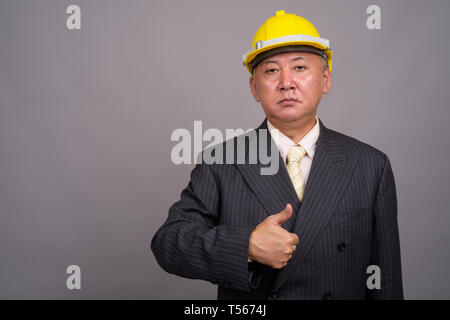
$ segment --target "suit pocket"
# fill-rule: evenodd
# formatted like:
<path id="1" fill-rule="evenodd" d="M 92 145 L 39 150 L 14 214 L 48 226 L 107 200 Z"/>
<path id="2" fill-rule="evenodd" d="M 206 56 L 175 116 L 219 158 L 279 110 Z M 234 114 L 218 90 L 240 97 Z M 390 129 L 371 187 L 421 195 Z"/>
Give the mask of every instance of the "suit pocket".
<path id="1" fill-rule="evenodd" d="M 361 209 L 353 211 L 346 212 L 334 213 L 331 219 L 331 224 L 342 224 L 353 223 L 361 221 L 365 219 L 367 219 L 371 216 L 371 212 L 370 208 L 363 208 L 365 209 Z"/>

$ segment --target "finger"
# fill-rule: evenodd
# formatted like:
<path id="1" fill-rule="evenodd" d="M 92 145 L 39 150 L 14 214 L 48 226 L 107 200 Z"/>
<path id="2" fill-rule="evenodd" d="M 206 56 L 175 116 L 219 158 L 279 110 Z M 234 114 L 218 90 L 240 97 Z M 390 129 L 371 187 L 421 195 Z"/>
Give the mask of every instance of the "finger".
<path id="1" fill-rule="evenodd" d="M 296 246 L 299 242 L 299 238 L 296 234 L 292 234 L 292 244 Z"/>
<path id="2" fill-rule="evenodd" d="M 292 212 L 293 210 L 291 204 L 288 203 L 284 209 L 280 212 L 272 216 L 275 223 L 276 223 L 281 226 L 284 222 L 285 222 L 292 216 Z"/>
<path id="3" fill-rule="evenodd" d="M 294 245 L 292 245 L 288 247 L 287 248 L 285 252 L 286 255 L 291 255 L 295 252 L 296 246 Z"/>

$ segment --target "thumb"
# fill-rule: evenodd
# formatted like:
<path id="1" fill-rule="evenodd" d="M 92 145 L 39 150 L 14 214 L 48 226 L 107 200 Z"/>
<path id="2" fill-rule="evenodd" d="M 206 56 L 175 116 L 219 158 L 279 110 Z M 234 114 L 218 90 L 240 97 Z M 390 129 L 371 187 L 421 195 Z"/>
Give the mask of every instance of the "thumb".
<path id="1" fill-rule="evenodd" d="M 288 203 L 284 209 L 280 212 L 274 215 L 274 222 L 280 225 L 280 226 L 289 219 L 292 215 L 293 210 L 291 204 Z"/>

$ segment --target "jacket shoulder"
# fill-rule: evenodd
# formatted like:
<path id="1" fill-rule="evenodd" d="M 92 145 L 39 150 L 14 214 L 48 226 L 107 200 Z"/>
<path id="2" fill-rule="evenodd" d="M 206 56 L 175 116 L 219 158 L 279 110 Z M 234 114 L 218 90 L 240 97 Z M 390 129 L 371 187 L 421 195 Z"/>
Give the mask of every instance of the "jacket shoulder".
<path id="1" fill-rule="evenodd" d="M 331 129 L 327 129 L 337 142 L 338 141 L 345 151 L 350 157 L 357 158 L 360 160 L 374 162 L 372 161 L 380 162 L 384 165 L 385 161 L 388 160 L 388 156 L 382 151 L 378 149 L 367 143 L 353 137 Z"/>

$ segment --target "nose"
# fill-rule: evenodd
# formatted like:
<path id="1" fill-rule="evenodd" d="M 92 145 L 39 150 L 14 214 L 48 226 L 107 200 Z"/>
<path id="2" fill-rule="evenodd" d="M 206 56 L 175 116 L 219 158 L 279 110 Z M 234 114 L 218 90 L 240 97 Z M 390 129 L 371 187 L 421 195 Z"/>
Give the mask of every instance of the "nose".
<path id="1" fill-rule="evenodd" d="M 295 90 L 295 87 L 293 75 L 291 71 L 289 70 L 284 70 L 281 72 L 280 79 L 280 91 L 284 91 Z"/>

